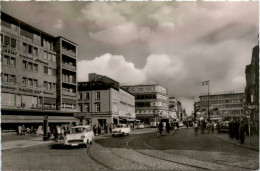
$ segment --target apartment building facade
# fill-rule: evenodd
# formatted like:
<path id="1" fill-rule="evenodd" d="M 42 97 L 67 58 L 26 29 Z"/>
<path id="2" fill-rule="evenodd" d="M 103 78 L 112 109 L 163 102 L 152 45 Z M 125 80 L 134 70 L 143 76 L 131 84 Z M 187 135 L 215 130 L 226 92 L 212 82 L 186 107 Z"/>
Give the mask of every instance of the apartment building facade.
<path id="1" fill-rule="evenodd" d="M 200 98 L 200 102 L 199 104 L 202 115 L 206 118 L 208 117 L 208 102 L 209 104 L 210 119 L 217 118 L 219 119 L 224 118 L 243 117 L 245 117 L 244 103 L 245 97 L 245 93 L 240 93 L 226 92 L 228 93 L 214 94 L 209 95 L 209 102 L 208 99 L 208 95 L 203 95 L 198 98 Z"/>
<path id="2" fill-rule="evenodd" d="M 83 123 L 99 125 L 103 128 L 105 124 L 118 123 L 122 120 L 127 119 L 135 119 L 135 99 L 134 95 L 122 88 L 121 89 L 118 82 L 111 79 L 109 77 L 98 75 L 94 73 L 89 73 L 89 82 L 78 82 L 78 91 L 79 97 L 78 101 L 80 112 L 76 115 L 81 121 Z"/>
<path id="3" fill-rule="evenodd" d="M 169 118 L 169 114 L 168 99 L 167 89 L 159 85 L 135 85 L 133 86 L 121 86 L 125 89 L 135 95 L 136 118 L 140 120 L 141 120 L 141 122 L 149 123 L 150 119 L 154 119 L 155 117 L 158 122 L 161 118 Z"/>
<path id="4" fill-rule="evenodd" d="M 60 123 L 77 122 L 72 113 L 77 112 L 77 83 L 76 74 L 77 48 L 76 44 L 62 37 L 54 37 L 43 31 L 27 24 L 5 13 L 1 12 L 1 47 L 2 71 L 1 76 L 2 80 L 1 85 L 1 95 L 2 129 L 10 129 L 19 124 L 31 125 L 32 123 L 37 124 L 41 124 L 45 115 L 47 115 L 50 123 Z M 63 63 L 68 62 L 69 67 Z"/>

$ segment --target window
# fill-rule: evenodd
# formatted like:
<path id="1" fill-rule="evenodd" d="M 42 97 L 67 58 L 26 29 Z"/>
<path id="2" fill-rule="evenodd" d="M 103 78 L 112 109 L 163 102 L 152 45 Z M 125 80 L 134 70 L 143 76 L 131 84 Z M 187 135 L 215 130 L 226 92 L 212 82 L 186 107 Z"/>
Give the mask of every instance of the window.
<path id="1" fill-rule="evenodd" d="M 53 83 L 52 87 L 55 92 L 56 90 L 56 83 Z"/>
<path id="2" fill-rule="evenodd" d="M 100 100 L 100 92 L 97 92 L 96 95 L 96 100 Z"/>
<path id="3" fill-rule="evenodd" d="M 34 72 L 38 72 L 38 64 L 34 64 Z"/>
<path id="4" fill-rule="evenodd" d="M 38 56 L 38 48 L 33 48 L 33 54 L 34 56 Z"/>
<path id="5" fill-rule="evenodd" d="M 28 53 L 31 54 L 33 53 L 33 47 L 29 45 Z"/>
<path id="6" fill-rule="evenodd" d="M 90 110 L 88 102 L 86 105 L 85 103 L 85 112 L 89 112 Z"/>
<path id="7" fill-rule="evenodd" d="M 32 79 L 28 79 L 28 85 L 29 87 L 33 87 L 33 80 Z"/>
<path id="8" fill-rule="evenodd" d="M 44 59 L 48 59 L 48 57 L 47 52 L 44 51 L 43 53 L 43 57 Z"/>
<path id="9" fill-rule="evenodd" d="M 52 60 L 52 54 L 48 53 L 48 60 Z"/>
<path id="10" fill-rule="evenodd" d="M 33 71 L 33 63 L 30 63 L 29 61 L 28 65 L 28 69 L 31 71 Z"/>
<path id="11" fill-rule="evenodd" d="M 48 82 L 44 81 L 44 85 L 43 83 L 44 89 L 48 89 Z"/>
<path id="12" fill-rule="evenodd" d="M 27 44 L 23 43 L 23 52 L 26 53 L 27 53 Z"/>
<path id="13" fill-rule="evenodd" d="M 44 73 L 47 74 L 48 74 L 48 67 L 44 66 Z"/>
<path id="14" fill-rule="evenodd" d="M 16 65 L 16 58 L 12 58 L 11 56 L 10 65 L 11 67 L 15 67 Z"/>
<path id="15" fill-rule="evenodd" d="M 52 54 L 52 58 L 53 62 L 56 62 L 56 55 Z"/>
<path id="16" fill-rule="evenodd" d="M 4 82 L 7 83 L 8 83 L 9 79 L 8 81 L 8 74 L 4 74 Z"/>
<path id="17" fill-rule="evenodd" d="M 96 106 L 96 112 L 100 112 L 100 103 L 97 103 Z"/>
<path id="18" fill-rule="evenodd" d="M 53 69 L 53 75 L 56 76 L 56 69 Z"/>
<path id="19" fill-rule="evenodd" d="M 16 76 L 14 75 L 10 75 L 10 83 L 15 84 L 16 82 Z"/>
<path id="20" fill-rule="evenodd" d="M 6 36 L 4 36 L 4 45 L 5 45 L 9 46 L 10 44 L 10 38 Z"/>
<path id="21" fill-rule="evenodd" d="M 50 68 L 48 68 L 48 75 L 52 75 L 52 69 Z"/>
<path id="22" fill-rule="evenodd" d="M 82 93 L 79 93 L 79 99 L 84 99 L 82 97 Z"/>
<path id="23" fill-rule="evenodd" d="M 89 100 L 89 93 L 87 91 L 86 95 L 86 99 Z"/>
<path id="24" fill-rule="evenodd" d="M 15 39 L 11 39 L 11 47 L 16 48 L 16 40 Z"/>
<path id="25" fill-rule="evenodd" d="M 25 77 L 23 77 L 23 86 L 26 86 L 27 85 L 27 81 Z"/>
<path id="26" fill-rule="evenodd" d="M 50 82 L 48 84 L 48 90 L 51 90 L 52 87 L 50 86 L 52 86 Z"/>
<path id="27" fill-rule="evenodd" d="M 38 80 L 34 79 L 33 82 L 33 87 L 38 87 Z"/>
<path id="28" fill-rule="evenodd" d="M 4 55 L 3 64 L 5 65 L 9 65 L 9 56 Z"/>
<path id="29" fill-rule="evenodd" d="M 26 64 L 27 66 L 27 62 L 25 61 L 23 61 L 23 69 L 27 69 Z"/>

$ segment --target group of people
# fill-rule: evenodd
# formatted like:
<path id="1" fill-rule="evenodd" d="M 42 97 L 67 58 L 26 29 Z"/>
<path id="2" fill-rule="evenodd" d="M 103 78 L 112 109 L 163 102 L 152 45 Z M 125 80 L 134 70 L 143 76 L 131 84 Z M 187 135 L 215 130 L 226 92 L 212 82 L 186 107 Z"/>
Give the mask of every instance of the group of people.
<path id="1" fill-rule="evenodd" d="M 34 128 L 32 125 L 31 128 L 27 127 L 24 126 L 26 125 L 19 125 L 17 128 L 17 135 L 19 135 L 32 134 L 36 133 Z"/>
<path id="2" fill-rule="evenodd" d="M 249 134 L 248 133 L 248 126 L 246 121 L 242 119 L 243 120 L 236 119 L 235 120 L 231 120 L 228 125 L 229 127 L 229 135 L 231 139 L 241 140 L 240 141 L 242 145 L 244 143 L 245 133 Z"/>
<path id="3" fill-rule="evenodd" d="M 175 127 L 168 122 L 166 122 L 165 127 L 166 130 L 169 135 L 171 129 L 173 128 L 171 127 Z M 161 136 L 164 128 L 164 125 L 162 121 L 161 121 L 158 126 L 158 127 L 160 134 Z"/>
<path id="4" fill-rule="evenodd" d="M 113 132 L 111 131 L 115 128 L 115 124 L 113 123 L 109 123 L 111 124 L 105 124 L 104 127 L 102 127 L 98 124 L 99 125 L 94 124 L 92 127 L 92 129 L 94 133 L 95 136 L 101 135 L 101 130 L 103 129 L 105 134 L 109 134 Z"/>
<path id="5" fill-rule="evenodd" d="M 195 121 L 193 125 L 194 125 L 195 133 L 195 134 L 199 134 L 198 133 L 199 128 L 201 130 L 201 134 L 204 134 L 207 130 L 207 133 L 211 133 L 210 132 L 214 133 L 214 126 L 213 122 L 204 120 L 197 120 L 199 121 Z"/>

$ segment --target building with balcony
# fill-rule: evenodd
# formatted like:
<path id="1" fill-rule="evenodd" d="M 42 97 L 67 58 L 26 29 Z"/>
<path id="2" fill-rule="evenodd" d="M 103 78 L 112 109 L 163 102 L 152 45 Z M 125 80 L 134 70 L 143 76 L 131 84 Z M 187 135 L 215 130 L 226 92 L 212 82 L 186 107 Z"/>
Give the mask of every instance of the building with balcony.
<path id="1" fill-rule="evenodd" d="M 112 80 L 111 78 L 93 73 L 89 73 L 89 82 L 78 82 L 78 103 L 80 111 L 77 113 L 76 117 L 80 119 L 82 123 L 91 123 L 96 125 L 100 125 L 103 129 L 105 124 L 118 123 L 122 120 L 126 119 L 130 119 L 135 120 L 135 98 L 133 94 L 124 89 L 120 87 L 119 82 Z"/>
<path id="2" fill-rule="evenodd" d="M 159 85 L 135 85 L 133 86 L 121 86 L 125 89 L 135 95 L 136 118 L 142 121 L 142 122 L 149 123 L 151 118 L 152 120 L 156 119 L 158 121 L 162 118 L 169 118 L 169 114 L 168 99 L 167 89 Z"/>
<path id="3" fill-rule="evenodd" d="M 49 116 L 49 123 L 62 123 L 77 122 L 72 113 L 77 112 L 77 81 L 76 74 L 77 52 L 77 45 L 69 40 L 62 37 L 55 37 L 39 29 L 25 23 L 5 13 L 1 12 L 1 43 L 2 71 L 1 76 L 2 80 L 1 85 L 1 95 L 2 129 L 10 129 L 20 124 L 29 125 L 33 123 L 36 126 L 41 124 L 45 115 Z"/>
<path id="4" fill-rule="evenodd" d="M 169 97 L 169 117 L 175 119 L 177 119 L 179 115 L 178 113 L 177 100 L 175 97 Z"/>
<path id="5" fill-rule="evenodd" d="M 208 95 L 205 95 L 199 96 L 200 100 L 199 104 L 200 108 L 200 110 L 199 110 L 204 118 L 208 118 L 208 103 L 209 103 L 209 107 L 210 117 L 212 119 L 230 118 L 241 117 L 245 117 L 244 104 L 245 93 L 241 93 L 227 92 L 228 93 L 214 94 L 209 95 L 209 101 L 208 100 Z"/>
<path id="6" fill-rule="evenodd" d="M 259 45 L 258 45 L 253 48 L 252 53 L 251 64 L 247 65 L 245 70 L 246 78 L 245 97 L 246 108 L 247 108 L 249 114 L 254 127 L 255 127 L 258 132 L 259 126 Z"/>

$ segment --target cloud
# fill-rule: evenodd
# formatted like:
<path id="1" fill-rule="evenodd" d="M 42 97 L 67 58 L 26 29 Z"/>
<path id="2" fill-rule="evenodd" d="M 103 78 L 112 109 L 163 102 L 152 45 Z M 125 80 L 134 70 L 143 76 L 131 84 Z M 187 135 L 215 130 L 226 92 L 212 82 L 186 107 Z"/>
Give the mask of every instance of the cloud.
<path id="1" fill-rule="evenodd" d="M 64 25 L 64 24 L 63 20 L 60 19 L 59 18 L 54 26 L 54 28 L 59 30 L 63 29 Z"/>

